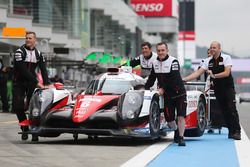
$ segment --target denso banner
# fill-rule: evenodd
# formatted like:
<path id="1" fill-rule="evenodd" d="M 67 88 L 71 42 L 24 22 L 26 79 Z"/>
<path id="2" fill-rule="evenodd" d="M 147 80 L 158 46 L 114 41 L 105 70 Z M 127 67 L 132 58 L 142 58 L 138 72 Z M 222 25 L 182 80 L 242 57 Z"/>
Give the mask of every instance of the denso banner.
<path id="1" fill-rule="evenodd" d="M 176 0 L 131 0 L 131 5 L 136 13 L 139 15 L 151 17 L 155 17 L 174 16 L 173 7 L 175 11 L 176 10 L 177 10 L 178 5 L 175 6 L 175 7 L 172 5 L 176 3 L 172 3 Z"/>

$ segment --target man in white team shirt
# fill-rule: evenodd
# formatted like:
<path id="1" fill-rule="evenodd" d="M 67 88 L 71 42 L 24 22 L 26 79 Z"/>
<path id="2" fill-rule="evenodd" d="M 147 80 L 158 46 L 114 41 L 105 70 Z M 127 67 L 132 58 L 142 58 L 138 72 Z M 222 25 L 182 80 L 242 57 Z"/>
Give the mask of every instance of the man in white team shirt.
<path id="1" fill-rule="evenodd" d="M 194 79 L 206 72 L 210 75 L 211 79 L 213 82 L 213 88 L 215 93 L 216 99 L 218 102 L 222 110 L 224 117 L 226 123 L 229 131 L 228 138 L 236 140 L 241 140 L 241 128 L 240 126 L 238 112 L 236 108 L 235 91 L 233 78 L 231 74 L 232 61 L 230 56 L 221 52 L 221 45 L 219 42 L 215 41 L 211 43 L 210 48 L 210 53 L 212 56 L 205 59 L 203 64 L 202 64 L 201 68 L 196 71 L 183 79 L 185 81 L 189 81 Z"/>
<path id="2" fill-rule="evenodd" d="M 138 65 L 141 65 L 141 76 L 144 78 L 148 77 L 151 71 L 153 62 L 157 58 L 157 54 L 152 51 L 152 46 L 149 42 L 145 42 L 141 44 L 141 46 L 142 54 L 135 58 L 131 60 L 130 61 L 129 63 L 131 67 L 134 67 Z M 123 64 L 124 65 L 127 63 Z"/>

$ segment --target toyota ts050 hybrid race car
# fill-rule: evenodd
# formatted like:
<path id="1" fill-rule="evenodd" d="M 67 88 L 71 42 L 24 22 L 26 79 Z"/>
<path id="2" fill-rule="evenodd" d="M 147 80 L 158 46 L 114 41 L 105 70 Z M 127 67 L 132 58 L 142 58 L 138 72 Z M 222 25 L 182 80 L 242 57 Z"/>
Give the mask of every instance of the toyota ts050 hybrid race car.
<path id="1" fill-rule="evenodd" d="M 62 88 L 54 88 L 43 90 L 37 89 L 34 93 L 31 100 L 29 110 L 29 120 L 20 123 L 23 125 L 30 126 L 29 132 L 20 132 L 46 137 L 56 137 L 63 133 L 69 133 L 73 134 L 74 139 L 78 139 L 78 134 L 95 135 L 104 135 L 130 137 L 139 137 L 155 139 L 166 133 L 168 130 L 165 125 L 164 117 L 162 112 L 163 108 L 162 104 L 163 100 L 158 94 L 157 90 L 146 90 L 142 89 L 146 80 L 135 74 L 131 73 L 129 69 L 125 67 L 121 69 L 109 69 L 107 73 L 102 74 L 92 81 L 84 92 L 79 95 L 73 104 L 70 93 L 66 90 Z M 202 91 L 192 90 L 187 92 L 187 106 L 186 129 L 185 136 L 201 136 L 205 130 L 206 124 L 206 98 Z"/>

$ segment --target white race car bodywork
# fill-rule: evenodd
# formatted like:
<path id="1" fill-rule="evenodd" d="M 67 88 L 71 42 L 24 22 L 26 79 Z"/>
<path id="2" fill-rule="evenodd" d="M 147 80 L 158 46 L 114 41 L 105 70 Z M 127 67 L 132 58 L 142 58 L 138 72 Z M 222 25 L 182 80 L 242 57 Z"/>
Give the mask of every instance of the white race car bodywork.
<path id="1" fill-rule="evenodd" d="M 207 124 L 206 112 L 206 106 L 207 102 L 205 94 L 201 91 L 195 90 L 190 90 L 192 91 L 187 91 L 187 99 L 186 120 L 186 131 L 185 135 L 188 136 L 201 136 L 203 133 L 205 129 Z M 160 131 L 172 131 L 172 130 L 166 127 L 166 122 L 164 116 L 164 101 L 163 96 L 158 96 L 158 91 L 152 90 L 139 90 L 144 93 L 143 98 L 142 106 L 141 107 L 141 111 L 138 117 L 138 119 L 143 119 L 141 118 L 149 116 L 149 119 L 147 123 L 142 125 L 141 124 L 139 128 L 134 128 L 134 130 L 131 130 L 137 133 L 146 134 L 150 134 L 150 122 L 150 112 L 152 112 L 152 101 L 156 99 L 157 99 L 160 111 L 161 111 L 159 118 L 152 118 L 159 120 L 159 123 Z M 135 91 L 131 90 L 127 93 Z"/>
<path id="2" fill-rule="evenodd" d="M 145 89 L 144 94 L 143 100 L 144 99 L 140 115 L 138 116 L 141 117 L 149 115 L 151 101 L 154 95 L 158 94 L 158 91 L 154 91 L 146 90 Z M 163 102 L 163 97 L 161 96 L 159 96 L 160 101 L 159 99 L 160 110 L 161 108 L 162 110 L 164 106 L 162 105 L 164 105 Z"/>
<path id="3" fill-rule="evenodd" d="M 65 97 L 69 97 L 68 98 L 66 105 L 70 104 L 72 101 L 72 97 L 70 91 L 69 91 L 66 89 L 59 89 L 54 88 L 50 89 L 52 90 L 54 95 L 53 99 L 53 103 L 57 102 L 65 98 Z"/>
<path id="4" fill-rule="evenodd" d="M 201 96 L 205 97 L 205 95 L 200 91 L 194 90 L 192 91 L 187 91 L 187 106 L 186 115 L 190 115 L 193 112 L 197 111 L 197 106 L 199 102 Z"/>

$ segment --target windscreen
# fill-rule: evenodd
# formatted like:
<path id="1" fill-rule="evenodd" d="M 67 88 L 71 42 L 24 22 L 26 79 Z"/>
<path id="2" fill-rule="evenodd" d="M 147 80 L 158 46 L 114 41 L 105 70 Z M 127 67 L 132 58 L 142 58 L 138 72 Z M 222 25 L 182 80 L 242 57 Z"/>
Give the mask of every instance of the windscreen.
<path id="1" fill-rule="evenodd" d="M 102 93 L 105 94 L 122 94 L 128 91 L 132 86 L 131 81 L 127 80 L 120 80 L 110 79 L 106 79 L 103 83 L 102 87 L 101 88 Z"/>

